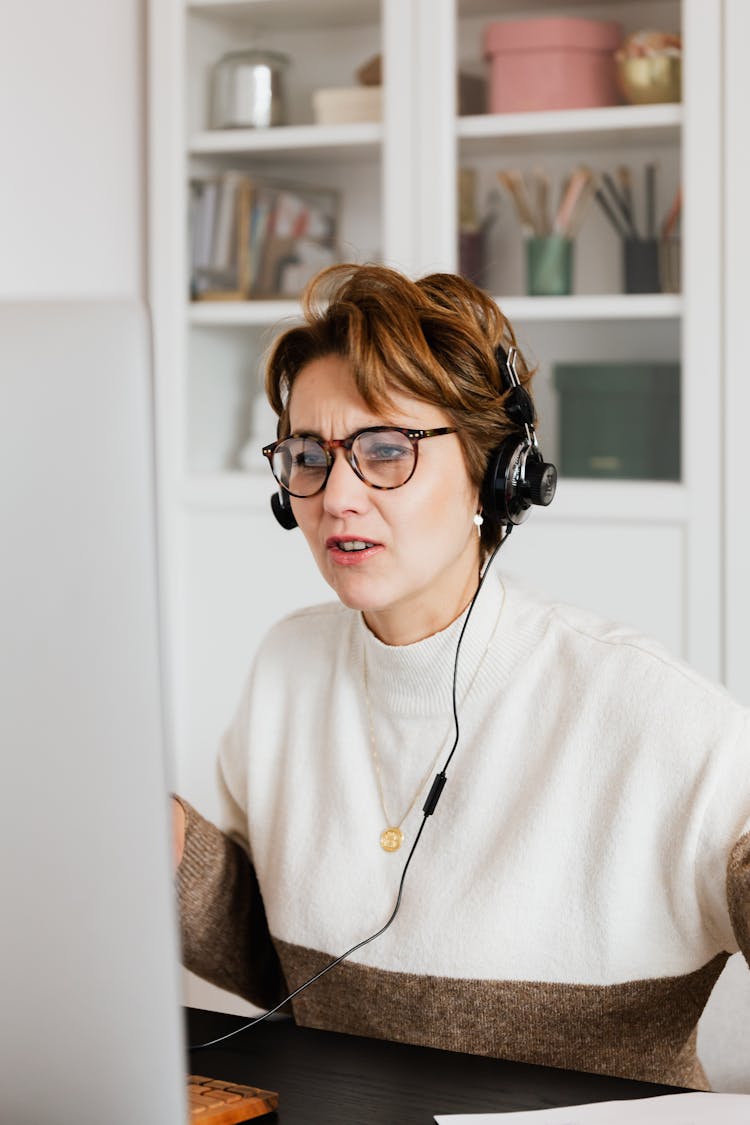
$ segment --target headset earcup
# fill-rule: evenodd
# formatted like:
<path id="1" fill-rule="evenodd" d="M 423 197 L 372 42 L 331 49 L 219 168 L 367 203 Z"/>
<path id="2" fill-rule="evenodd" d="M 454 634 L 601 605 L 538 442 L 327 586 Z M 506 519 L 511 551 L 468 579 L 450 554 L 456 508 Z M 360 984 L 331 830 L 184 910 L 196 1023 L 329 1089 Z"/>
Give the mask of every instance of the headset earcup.
<path id="1" fill-rule="evenodd" d="M 544 461 L 535 436 L 535 413 L 533 401 L 527 389 L 521 384 L 515 365 L 517 350 L 514 344 L 507 353 L 500 343 L 495 350 L 495 357 L 506 396 L 505 407 L 509 419 L 519 432 L 508 437 L 490 456 L 480 496 L 484 517 L 498 526 L 519 524 L 527 518 L 532 505 L 548 506 L 554 497 L 557 483 L 557 471 L 554 465 Z"/>
<path id="2" fill-rule="evenodd" d="M 516 446 L 516 441 L 511 437 L 505 441 L 491 454 L 481 491 L 480 499 L 483 517 L 492 524 L 497 526 L 506 524 L 508 520 L 508 512 L 505 498 L 506 494 L 506 476 L 508 469 L 508 465 Z"/>
<path id="3" fill-rule="evenodd" d="M 298 525 L 296 519 L 293 513 L 287 493 L 280 491 L 274 493 L 271 498 L 271 507 L 274 515 L 279 524 L 286 530 L 294 530 Z"/>
<path id="4" fill-rule="evenodd" d="M 497 525 L 517 524 L 522 522 L 527 518 L 530 502 L 520 495 L 518 487 L 518 464 L 529 446 L 523 441 L 518 441 L 517 437 L 511 435 L 491 454 L 480 497 L 484 517 Z"/>

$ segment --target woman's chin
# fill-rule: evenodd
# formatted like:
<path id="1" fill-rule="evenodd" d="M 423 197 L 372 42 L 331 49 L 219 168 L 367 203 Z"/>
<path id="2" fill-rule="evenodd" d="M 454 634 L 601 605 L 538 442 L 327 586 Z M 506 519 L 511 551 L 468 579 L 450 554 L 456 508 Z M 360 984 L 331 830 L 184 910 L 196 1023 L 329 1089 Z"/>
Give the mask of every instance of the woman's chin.
<path id="1" fill-rule="evenodd" d="M 358 592 L 349 588 L 341 588 L 335 585 L 333 588 L 340 602 L 347 608 L 363 612 L 375 612 L 388 607 L 381 604 L 381 602 L 373 598 L 372 595 L 368 596 L 363 592 Z"/>
<path id="2" fill-rule="evenodd" d="M 391 601 L 384 592 L 374 589 L 372 580 L 364 580 L 351 573 L 343 573 L 339 571 L 333 574 L 327 573 L 324 577 L 342 604 L 348 608 L 363 612 L 375 612 L 387 608 Z"/>

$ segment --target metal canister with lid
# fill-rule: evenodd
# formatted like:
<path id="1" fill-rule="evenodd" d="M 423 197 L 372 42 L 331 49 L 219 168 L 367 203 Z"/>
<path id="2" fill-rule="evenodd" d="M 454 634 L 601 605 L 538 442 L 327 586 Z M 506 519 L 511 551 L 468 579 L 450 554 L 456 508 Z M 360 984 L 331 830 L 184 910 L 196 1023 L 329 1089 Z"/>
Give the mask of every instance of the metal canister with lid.
<path id="1" fill-rule="evenodd" d="M 284 73 L 290 60 L 285 54 L 260 48 L 248 48 L 227 53 L 214 65 L 212 77 L 210 122 L 212 128 L 220 129 L 237 128 L 263 128 L 285 123 Z"/>

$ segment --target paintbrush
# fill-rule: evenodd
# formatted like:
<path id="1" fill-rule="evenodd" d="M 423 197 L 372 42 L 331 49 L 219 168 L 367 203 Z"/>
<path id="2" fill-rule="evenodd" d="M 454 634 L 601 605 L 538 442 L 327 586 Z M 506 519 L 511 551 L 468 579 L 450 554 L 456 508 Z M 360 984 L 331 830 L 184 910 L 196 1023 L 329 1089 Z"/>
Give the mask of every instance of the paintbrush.
<path id="1" fill-rule="evenodd" d="M 524 181 L 520 172 L 516 170 L 498 172 L 498 180 L 512 198 L 524 235 L 531 236 L 536 233 L 534 216 Z"/>
<path id="2" fill-rule="evenodd" d="M 629 232 L 622 224 L 616 213 L 613 210 L 607 198 L 597 182 L 594 194 L 595 199 L 611 224 L 621 238 L 627 239 Z"/>
<path id="3" fill-rule="evenodd" d="M 555 233 L 568 237 L 568 232 L 576 207 L 579 202 L 581 194 L 592 175 L 590 169 L 582 166 L 575 169 L 570 177 L 555 218 L 553 228 Z"/>
<path id="4" fill-rule="evenodd" d="M 637 231 L 637 227 L 635 219 L 632 190 L 632 179 L 630 167 L 626 165 L 619 165 L 616 170 L 617 180 L 620 190 L 623 202 L 626 208 L 628 216 L 628 225 Z"/>
<path id="5" fill-rule="evenodd" d="M 589 209 L 592 198 L 593 199 L 596 187 L 596 180 L 593 174 L 591 174 L 582 189 L 568 224 L 566 235 L 571 240 L 576 238 L 580 230 L 584 218 Z"/>
<path id="6" fill-rule="evenodd" d="M 609 191 L 611 200 L 615 205 L 625 223 L 629 236 L 634 239 L 638 237 L 638 233 L 633 223 L 631 212 L 627 205 L 627 201 L 622 197 L 610 174 L 607 171 L 602 174 L 602 180 L 604 184 Z"/>

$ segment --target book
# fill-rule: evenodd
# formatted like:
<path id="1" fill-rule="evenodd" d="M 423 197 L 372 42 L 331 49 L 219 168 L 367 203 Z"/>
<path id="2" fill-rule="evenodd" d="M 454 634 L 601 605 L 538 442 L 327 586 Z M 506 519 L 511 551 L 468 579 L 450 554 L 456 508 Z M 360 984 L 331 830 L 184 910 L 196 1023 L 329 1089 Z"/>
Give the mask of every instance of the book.
<path id="1" fill-rule="evenodd" d="M 216 176 L 194 178 L 190 182 L 189 210 L 190 234 L 190 295 L 195 300 L 226 300 L 292 298 L 299 296 L 307 283 L 319 270 L 339 260 L 338 236 L 339 197 L 337 191 L 251 176 L 244 172 L 231 170 Z"/>

